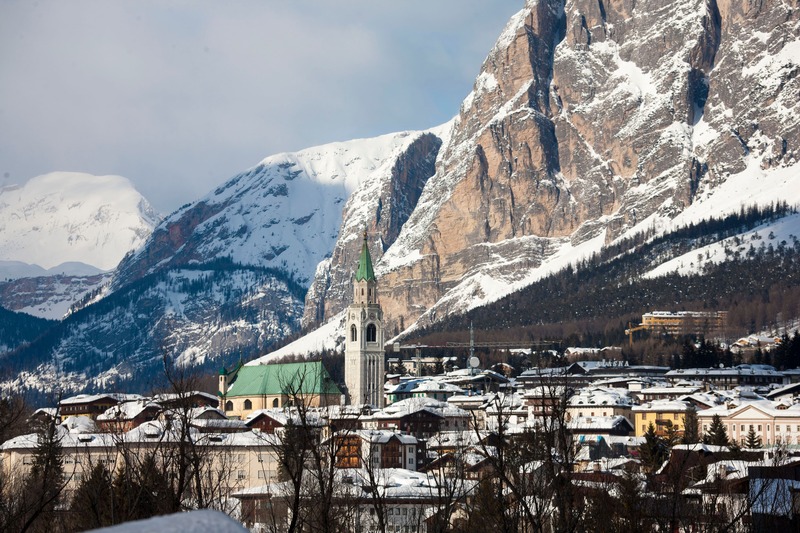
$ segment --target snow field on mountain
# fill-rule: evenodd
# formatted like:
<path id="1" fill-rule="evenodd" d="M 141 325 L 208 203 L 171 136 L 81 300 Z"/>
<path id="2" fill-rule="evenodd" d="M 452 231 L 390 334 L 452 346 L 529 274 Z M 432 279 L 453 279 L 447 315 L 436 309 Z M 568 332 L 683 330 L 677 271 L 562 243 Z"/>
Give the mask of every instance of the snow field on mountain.
<path id="1" fill-rule="evenodd" d="M 330 254 L 339 234 L 343 209 L 353 194 L 365 187 L 369 190 L 379 181 L 379 177 L 406 147 L 418 137 L 419 132 L 401 132 L 368 139 L 361 139 L 324 145 L 299 151 L 270 156 L 251 169 L 230 180 L 199 201 L 212 205 L 222 205 L 226 208 L 197 227 L 194 234 L 204 235 L 198 250 L 203 256 L 227 256 L 237 263 L 279 268 L 294 275 L 301 283 L 310 283 L 319 263 Z M 177 222 L 185 211 L 178 211 L 167 222 Z"/>

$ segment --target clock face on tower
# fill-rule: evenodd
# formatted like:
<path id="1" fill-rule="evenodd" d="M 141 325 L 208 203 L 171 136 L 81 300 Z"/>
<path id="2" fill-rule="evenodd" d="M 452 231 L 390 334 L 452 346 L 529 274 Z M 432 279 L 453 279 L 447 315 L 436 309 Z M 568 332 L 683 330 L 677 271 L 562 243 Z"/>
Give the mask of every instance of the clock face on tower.
<path id="1" fill-rule="evenodd" d="M 373 320 L 375 319 L 375 315 L 374 313 L 370 313 L 369 318 Z"/>

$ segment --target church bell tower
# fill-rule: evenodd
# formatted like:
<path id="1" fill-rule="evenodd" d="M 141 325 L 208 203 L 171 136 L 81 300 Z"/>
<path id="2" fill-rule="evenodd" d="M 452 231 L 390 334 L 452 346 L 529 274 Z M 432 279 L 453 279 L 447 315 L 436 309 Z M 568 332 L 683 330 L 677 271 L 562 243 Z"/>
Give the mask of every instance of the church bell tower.
<path id="1" fill-rule="evenodd" d="M 367 243 L 367 235 L 365 230 L 360 258 L 353 282 L 354 294 L 353 303 L 347 308 L 345 362 L 345 378 L 350 405 L 369 404 L 379 408 L 383 408 L 384 362 L 384 334 L 382 310 L 377 300 L 377 284 Z"/>

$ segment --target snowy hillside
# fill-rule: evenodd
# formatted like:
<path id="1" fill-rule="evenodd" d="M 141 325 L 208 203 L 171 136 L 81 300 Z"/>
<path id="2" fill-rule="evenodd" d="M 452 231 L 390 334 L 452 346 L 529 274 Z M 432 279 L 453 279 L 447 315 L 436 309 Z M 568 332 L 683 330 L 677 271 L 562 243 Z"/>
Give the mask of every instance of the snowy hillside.
<path id="1" fill-rule="evenodd" d="M 139 247 L 145 240 L 158 222 L 158 216 L 127 179 L 119 176 L 95 176 L 88 174 L 69 172 L 54 172 L 33 178 L 21 186 L 11 186 L 0 189 L 0 261 L 12 261 L 36 265 L 45 269 L 53 269 L 53 273 L 74 273 L 74 267 L 58 268 L 65 263 L 83 263 L 101 270 L 112 270 L 126 253 Z M 36 269 L 21 272 L 17 269 L 7 268 L 0 273 L 3 279 L 34 273 Z"/>
<path id="2" fill-rule="evenodd" d="M 142 391 L 149 390 L 163 378 L 165 353 L 178 366 L 197 366 L 211 373 L 223 365 L 235 363 L 239 357 L 252 358 L 271 344 L 298 329 L 302 310 L 302 289 L 264 269 L 252 267 L 242 268 L 223 261 L 201 267 L 174 269 L 151 276 L 114 293 L 66 318 L 36 344 L 26 347 L 6 359 L 0 377 L 0 388 L 80 391 L 125 387 Z"/>
<path id="3" fill-rule="evenodd" d="M 226 182 L 204 198 L 177 211 L 162 222 L 142 250 L 121 265 L 115 285 L 128 283 L 159 268 L 207 260 L 218 257 L 228 257 L 236 263 L 282 269 L 304 284 L 310 284 L 319 262 L 330 255 L 342 222 L 342 211 L 350 195 L 363 184 L 370 182 L 383 165 L 393 160 L 421 134 L 403 132 L 378 137 L 330 144 L 268 157 L 256 166 Z"/>

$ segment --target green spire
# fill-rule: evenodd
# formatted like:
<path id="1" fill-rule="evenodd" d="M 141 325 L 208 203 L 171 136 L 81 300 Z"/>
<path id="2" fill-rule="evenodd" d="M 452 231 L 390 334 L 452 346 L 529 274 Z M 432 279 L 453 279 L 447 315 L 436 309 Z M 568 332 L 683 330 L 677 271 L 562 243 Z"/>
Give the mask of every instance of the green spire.
<path id="1" fill-rule="evenodd" d="M 358 281 L 375 281 L 376 279 L 374 273 L 370 254 L 367 243 L 367 233 L 365 230 L 361 253 L 360 255 L 358 268 L 354 278 Z"/>

